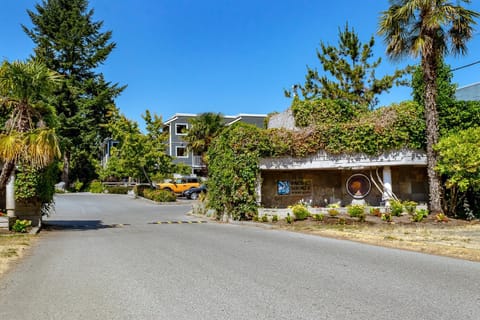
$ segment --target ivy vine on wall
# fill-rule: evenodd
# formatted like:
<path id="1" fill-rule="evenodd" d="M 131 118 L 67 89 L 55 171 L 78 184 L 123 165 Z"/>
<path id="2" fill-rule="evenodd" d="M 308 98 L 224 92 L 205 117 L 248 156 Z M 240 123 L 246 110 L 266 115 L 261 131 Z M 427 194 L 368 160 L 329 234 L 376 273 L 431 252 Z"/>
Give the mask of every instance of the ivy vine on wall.
<path id="1" fill-rule="evenodd" d="M 294 131 L 285 129 L 261 129 L 251 125 L 238 123 L 226 129 L 214 141 L 208 152 L 210 161 L 208 187 L 209 191 L 209 206 L 216 211 L 218 216 L 227 215 L 235 219 L 249 219 L 257 214 L 256 184 L 259 177 L 259 160 L 263 157 L 280 157 L 284 156 L 303 157 L 318 153 L 321 149 L 331 154 L 352 153 L 379 154 L 385 151 L 399 149 L 421 149 L 424 145 L 425 124 L 422 107 L 415 102 L 404 102 L 375 110 L 358 112 L 344 103 L 335 103 L 335 101 L 308 101 L 303 103 L 297 99 L 294 105 L 297 124 L 302 124 L 303 129 Z M 351 108 L 342 112 L 342 108 Z M 328 110 L 331 106 L 334 110 Z"/>
<path id="2" fill-rule="evenodd" d="M 54 188 L 57 179 L 58 169 L 58 163 L 54 163 L 40 170 L 27 166 L 19 166 L 15 180 L 15 196 L 16 200 L 23 200 L 36 199 L 40 200 L 42 204 L 49 204 L 53 202 Z"/>

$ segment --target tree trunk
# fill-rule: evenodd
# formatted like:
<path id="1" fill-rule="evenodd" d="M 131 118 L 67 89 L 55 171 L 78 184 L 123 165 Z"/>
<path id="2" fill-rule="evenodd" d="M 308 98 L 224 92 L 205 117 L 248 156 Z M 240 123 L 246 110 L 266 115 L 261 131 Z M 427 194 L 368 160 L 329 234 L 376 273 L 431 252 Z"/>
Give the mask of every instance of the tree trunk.
<path id="1" fill-rule="evenodd" d="M 70 158 L 71 156 L 70 151 L 66 150 L 65 149 L 63 160 L 63 167 L 61 179 L 65 184 L 65 188 L 67 188 L 68 189 L 70 187 L 69 182 L 70 162 Z"/>
<path id="2" fill-rule="evenodd" d="M 0 178 L 0 189 L 2 189 L 6 187 L 7 183 L 11 176 L 12 172 L 14 172 L 15 168 L 15 162 L 13 161 L 6 161 L 8 162 L 4 163 L 1 171 Z"/>
<path id="3" fill-rule="evenodd" d="M 436 104 L 437 94 L 436 74 L 437 68 L 437 57 L 433 54 L 427 54 L 422 57 L 423 76 L 425 84 L 425 97 L 424 101 L 425 105 L 426 134 L 427 154 L 427 170 L 429 185 L 429 209 L 432 214 L 442 213 L 442 205 L 441 201 L 442 197 L 442 189 L 440 177 L 435 170 L 437 163 L 438 154 L 433 148 L 438 141 L 439 136 L 438 121 L 438 113 Z"/>

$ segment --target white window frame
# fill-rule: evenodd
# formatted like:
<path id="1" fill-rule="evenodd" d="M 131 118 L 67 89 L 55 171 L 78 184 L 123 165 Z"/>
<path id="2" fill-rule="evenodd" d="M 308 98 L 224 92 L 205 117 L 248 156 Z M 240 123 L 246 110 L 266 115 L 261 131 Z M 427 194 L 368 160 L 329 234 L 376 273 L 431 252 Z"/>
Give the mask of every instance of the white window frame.
<path id="1" fill-rule="evenodd" d="M 179 133 L 178 131 L 178 127 L 180 126 L 184 126 L 187 132 L 188 130 L 188 123 L 176 123 L 175 126 L 175 134 L 178 135 L 183 136 L 187 135 L 186 131 L 185 133 Z"/>
<path id="2" fill-rule="evenodd" d="M 187 158 L 189 157 L 188 150 L 186 146 L 176 146 L 175 149 L 175 156 L 178 158 Z M 186 155 L 182 156 L 178 156 L 178 149 L 181 149 L 179 148 L 185 149 L 185 153 L 184 154 Z"/>

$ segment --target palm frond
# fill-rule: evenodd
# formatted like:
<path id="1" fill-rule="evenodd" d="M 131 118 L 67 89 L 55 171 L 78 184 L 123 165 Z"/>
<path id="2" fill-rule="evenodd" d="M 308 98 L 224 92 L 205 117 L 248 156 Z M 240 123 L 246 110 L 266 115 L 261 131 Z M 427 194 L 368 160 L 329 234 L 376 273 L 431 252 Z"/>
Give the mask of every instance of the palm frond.
<path id="1" fill-rule="evenodd" d="M 42 129 L 40 130 L 36 130 L 31 132 L 26 135 L 27 144 L 27 149 L 28 155 L 25 156 L 25 160 L 26 160 L 34 167 L 39 168 L 44 167 L 51 163 L 54 159 L 60 157 L 59 142 L 54 130 L 50 129 Z"/>
<path id="2" fill-rule="evenodd" d="M 19 157 L 23 154 L 24 149 L 23 136 L 21 133 L 16 132 L 12 132 L 8 134 L 0 134 L 0 159 L 6 162 L 9 161 L 17 161 Z"/>

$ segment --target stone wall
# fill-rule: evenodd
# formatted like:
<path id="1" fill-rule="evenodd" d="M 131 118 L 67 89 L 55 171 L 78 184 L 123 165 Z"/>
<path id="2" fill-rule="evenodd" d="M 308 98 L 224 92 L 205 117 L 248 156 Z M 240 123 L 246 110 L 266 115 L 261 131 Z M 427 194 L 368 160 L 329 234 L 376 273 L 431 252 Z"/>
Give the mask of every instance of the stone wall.
<path id="1" fill-rule="evenodd" d="M 295 121 L 292 110 L 291 109 L 287 109 L 286 111 L 271 116 L 267 125 L 267 128 L 283 128 L 291 130 L 298 130 L 298 129 L 295 125 Z"/>
<path id="2" fill-rule="evenodd" d="M 33 199 L 25 201 L 16 201 L 15 205 L 16 207 L 15 213 L 17 218 L 22 220 L 24 219 L 32 221 L 32 226 L 40 226 L 42 219 L 41 209 L 42 205 L 40 201 Z"/>
<path id="3" fill-rule="evenodd" d="M 415 201 L 419 203 L 428 203 L 428 182 L 427 169 L 423 167 L 412 167 L 404 166 L 402 167 L 392 168 L 392 191 L 402 200 L 408 200 Z"/>
<path id="4" fill-rule="evenodd" d="M 296 203 L 301 200 L 311 203 L 312 206 L 325 206 L 328 204 L 340 202 L 342 206 L 350 205 L 353 199 L 348 193 L 346 189 L 346 183 L 348 179 L 352 174 L 360 173 L 369 177 L 372 173 L 377 182 L 375 171 L 366 170 L 294 170 L 274 171 L 264 170 L 261 175 L 262 179 L 261 198 L 261 205 L 268 208 L 284 208 Z M 392 182 L 393 192 L 402 200 L 411 200 L 419 202 L 425 202 L 428 200 L 427 193 L 428 192 L 427 183 L 426 168 L 404 166 L 406 167 L 392 167 Z M 377 206 L 382 204 L 382 195 L 372 182 L 370 193 L 364 198 L 367 204 Z M 290 188 L 289 194 L 282 195 L 278 193 L 278 181 L 288 181 Z"/>

